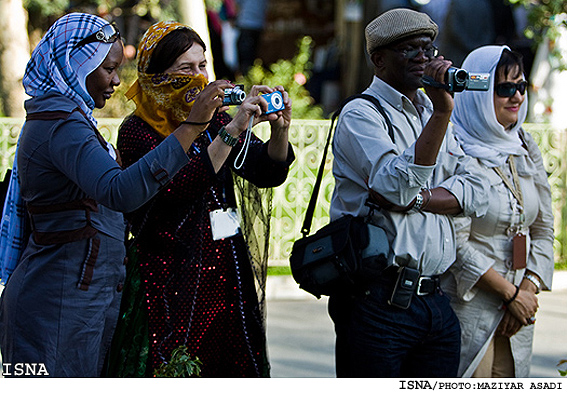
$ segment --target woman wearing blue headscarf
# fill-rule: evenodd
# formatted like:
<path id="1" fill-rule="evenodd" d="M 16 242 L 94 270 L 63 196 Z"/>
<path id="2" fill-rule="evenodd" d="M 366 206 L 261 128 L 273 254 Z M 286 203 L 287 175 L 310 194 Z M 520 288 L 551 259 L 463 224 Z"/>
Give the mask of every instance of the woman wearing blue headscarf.
<path id="1" fill-rule="evenodd" d="M 224 89 L 232 86 L 223 80 L 211 83 L 196 97 L 193 109 L 187 119 L 161 144 L 124 171 L 114 149 L 99 133 L 92 113 L 94 108 L 102 108 L 120 82 L 116 72 L 123 59 L 123 45 L 115 28 L 104 19 L 86 14 L 73 13 L 60 18 L 48 31 L 33 52 L 23 81 L 26 91 L 32 98 L 25 102 L 27 115 L 18 144 L 17 161 L 18 178 L 12 194 L 21 196 L 30 217 L 31 234 L 15 269 L 9 278 L 0 300 L 0 347 L 6 375 L 10 375 L 10 366 L 30 364 L 42 365 L 38 370 L 51 376 L 91 377 L 100 375 L 117 319 L 124 275 L 125 238 L 125 223 L 122 213 L 134 211 L 154 196 L 189 161 L 187 153 L 192 143 L 205 128 L 215 111 L 221 107 Z M 240 129 L 244 130 L 251 116 L 260 115 L 259 97 L 252 97 L 241 105 Z"/>

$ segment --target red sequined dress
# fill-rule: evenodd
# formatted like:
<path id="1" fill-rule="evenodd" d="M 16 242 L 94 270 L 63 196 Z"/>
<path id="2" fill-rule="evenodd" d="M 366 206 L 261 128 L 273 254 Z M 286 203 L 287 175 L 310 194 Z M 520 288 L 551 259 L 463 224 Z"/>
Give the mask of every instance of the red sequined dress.
<path id="1" fill-rule="evenodd" d="M 267 155 L 267 144 L 253 136 L 245 163 L 239 171 L 231 166 L 244 140 L 244 133 L 221 169 L 215 174 L 207 152 L 207 147 L 216 136 L 220 127 L 231 120 L 227 114 L 218 114 L 205 133 L 197 139 L 188 153 L 190 161 L 155 198 L 137 211 L 128 216 L 137 252 L 135 266 L 129 273 L 134 289 L 137 281 L 140 295 L 137 308 L 135 299 L 125 293 L 121 319 L 118 329 L 111 360 L 115 365 L 111 376 L 152 376 L 154 370 L 170 359 L 173 350 L 182 345 L 186 346 L 191 356 L 199 358 L 202 362 L 201 377 L 246 377 L 269 376 L 264 318 L 256 290 L 249 252 L 242 234 L 216 241 L 212 237 L 209 212 L 226 207 L 236 206 L 232 171 L 260 188 L 270 188 L 284 183 L 290 163 L 295 159 L 290 145 L 287 162 L 275 162 Z M 133 114 L 121 124 L 117 145 L 126 168 L 164 140 L 148 124 Z M 141 319 L 137 309 L 144 309 L 147 313 Z M 146 354 L 143 343 L 147 343 L 150 351 Z"/>

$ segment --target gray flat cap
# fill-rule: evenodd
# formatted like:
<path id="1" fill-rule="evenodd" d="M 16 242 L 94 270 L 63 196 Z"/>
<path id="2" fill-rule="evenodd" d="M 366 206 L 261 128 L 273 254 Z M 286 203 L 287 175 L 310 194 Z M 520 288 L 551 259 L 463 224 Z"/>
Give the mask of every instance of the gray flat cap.
<path id="1" fill-rule="evenodd" d="M 438 33 L 438 26 L 427 14 L 404 8 L 396 8 L 385 12 L 377 17 L 366 26 L 365 32 L 367 51 L 370 55 L 376 48 L 384 46 L 404 38 L 415 35 L 425 35 L 430 36 L 433 41 Z"/>

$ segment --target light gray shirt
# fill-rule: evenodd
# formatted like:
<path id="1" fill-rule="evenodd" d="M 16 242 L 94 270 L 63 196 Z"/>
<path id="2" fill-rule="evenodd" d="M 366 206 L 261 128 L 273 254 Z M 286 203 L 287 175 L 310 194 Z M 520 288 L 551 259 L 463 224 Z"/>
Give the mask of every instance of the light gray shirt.
<path id="1" fill-rule="evenodd" d="M 362 99 L 353 100 L 344 107 L 338 119 L 333 144 L 335 187 L 331 201 L 330 214 L 332 220 L 344 215 L 366 216 L 370 209 L 365 205 L 370 188 L 379 193 L 394 205 L 407 206 L 416 196 L 422 187 L 430 188 L 443 187 L 455 196 L 461 207 L 465 216 L 480 216 L 486 212 L 488 186 L 478 174 L 478 164 L 462 152 L 449 129 L 439 152 L 436 164 L 432 166 L 421 166 L 414 163 L 415 142 L 433 112 L 432 103 L 424 92 L 418 91 L 414 104 L 403 95 L 375 76 L 372 83 L 364 93 L 377 97 L 388 115 L 394 127 L 394 142 L 390 139 L 386 121 L 370 101 Z M 386 229 L 392 247 L 390 259 L 394 264 L 419 268 L 423 276 L 442 274 L 455 261 L 456 253 L 455 233 L 452 216 L 421 212 L 394 213 L 383 210 L 374 210 L 372 214 L 374 223 Z"/>

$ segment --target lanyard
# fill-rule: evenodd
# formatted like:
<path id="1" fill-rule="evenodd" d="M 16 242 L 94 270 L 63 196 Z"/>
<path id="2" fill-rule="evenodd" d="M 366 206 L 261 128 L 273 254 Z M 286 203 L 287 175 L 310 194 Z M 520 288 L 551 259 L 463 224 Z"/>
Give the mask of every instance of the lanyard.
<path id="1" fill-rule="evenodd" d="M 508 177 L 504 174 L 503 170 L 499 167 L 494 167 L 495 172 L 500 176 L 504 183 L 514 196 L 518 203 L 519 215 L 519 225 L 522 226 L 525 220 L 525 217 L 523 211 L 524 207 L 524 203 L 523 196 L 520 185 L 519 178 L 515 164 L 514 157 L 510 154 L 508 161 L 512 175 L 513 181 L 513 185 L 510 181 Z"/>
<path id="2" fill-rule="evenodd" d="M 512 193 L 518 202 L 522 209 L 524 205 L 523 202 L 523 197 L 519 181 L 519 179 L 514 159 L 512 155 L 510 155 L 508 161 L 512 174 L 513 182 L 513 186 L 509 179 L 504 173 L 500 167 L 493 167 L 496 172 L 502 179 L 505 184 Z"/>

